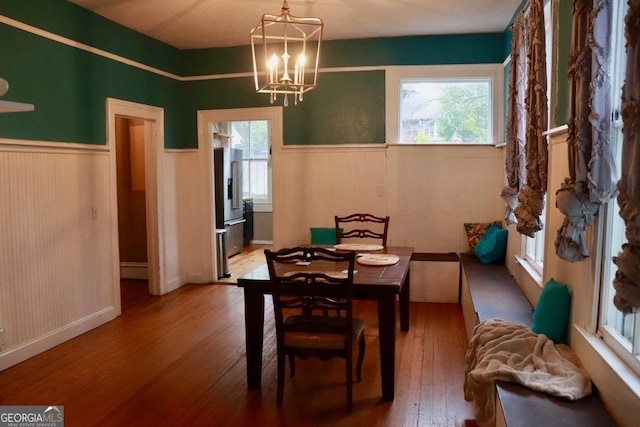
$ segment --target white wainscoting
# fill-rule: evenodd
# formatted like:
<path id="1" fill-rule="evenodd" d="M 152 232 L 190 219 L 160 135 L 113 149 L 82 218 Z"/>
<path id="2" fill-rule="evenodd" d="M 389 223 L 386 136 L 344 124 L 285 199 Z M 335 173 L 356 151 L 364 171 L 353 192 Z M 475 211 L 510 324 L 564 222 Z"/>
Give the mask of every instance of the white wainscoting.
<path id="1" fill-rule="evenodd" d="M 210 233 L 214 232 L 203 228 L 203 219 L 212 212 L 206 212 L 205 205 L 200 199 L 202 180 L 206 178 L 201 175 L 198 154 L 197 150 L 166 150 L 163 159 L 164 174 L 162 191 L 165 216 L 165 262 L 168 291 L 172 291 L 187 283 L 203 283 L 203 262 L 215 262 L 203 258 L 201 254 L 202 233 Z"/>
<path id="2" fill-rule="evenodd" d="M 417 252 L 432 252 L 436 253 L 463 252 L 468 250 L 463 222 L 486 222 L 502 219 L 504 208 L 500 195 L 504 182 L 503 150 L 492 146 L 338 146 L 274 148 L 273 188 L 274 198 L 274 246 L 287 246 L 309 241 L 309 227 L 332 227 L 334 215 L 361 212 L 390 216 L 389 246 L 413 246 Z"/>
<path id="3" fill-rule="evenodd" d="M 435 259 L 412 261 L 410 275 L 411 284 L 410 291 L 410 301 L 415 302 L 448 303 L 458 303 L 460 296 L 460 264 L 458 261 L 444 260 L 439 260 Z"/>
<path id="4" fill-rule="evenodd" d="M 467 222 L 489 222 L 503 219 L 504 205 L 500 197 L 504 182 L 504 169 L 503 150 L 492 146 L 416 146 L 390 145 L 387 155 L 388 211 L 390 218 L 390 245 L 413 246 L 416 252 L 446 253 L 468 251 L 468 244 L 463 224 Z"/>
<path id="5" fill-rule="evenodd" d="M 0 140 L 0 254 L 0 327 L 4 329 L 6 345 L 0 356 L 0 370 L 56 345 L 112 319 L 120 315 L 120 297 L 117 279 L 113 277 L 113 254 L 118 252 L 113 249 L 109 178 L 109 154 L 105 147 Z"/>
<path id="6" fill-rule="evenodd" d="M 373 146 L 356 147 L 338 146 L 281 148 L 273 146 L 273 230 L 275 247 L 292 246 L 310 241 L 310 227 L 334 227 L 334 215 L 343 215 L 355 212 L 367 212 L 381 216 L 387 214 L 386 151 L 384 146 L 377 147 Z"/>

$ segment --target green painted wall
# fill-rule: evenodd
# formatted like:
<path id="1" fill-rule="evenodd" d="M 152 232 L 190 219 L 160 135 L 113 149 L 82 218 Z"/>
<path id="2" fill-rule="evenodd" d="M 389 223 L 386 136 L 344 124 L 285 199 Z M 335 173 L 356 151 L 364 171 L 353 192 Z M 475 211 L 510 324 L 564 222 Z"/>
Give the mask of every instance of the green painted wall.
<path id="1" fill-rule="evenodd" d="M 168 45 L 124 27 L 65 0 L 0 0 L 0 14 L 24 23 L 99 49 L 134 60 L 165 71 L 176 74 L 181 74 L 182 63 L 180 59 L 180 51 Z"/>
<path id="2" fill-rule="evenodd" d="M 383 144 L 385 140 L 385 95 L 384 91 L 385 75 L 383 71 L 369 71 L 365 72 L 337 73 L 324 73 L 319 77 L 322 86 L 307 94 L 303 102 L 296 107 L 285 109 L 284 119 L 287 124 L 284 131 L 285 141 L 291 144 L 331 144 L 368 143 Z"/>
<path id="3" fill-rule="evenodd" d="M 197 146 L 197 110 L 205 109 L 270 106 L 268 96 L 255 93 L 252 78 L 245 77 L 191 81 L 181 81 L 131 67 L 0 23 L 0 76 L 8 80 L 12 88 L 3 99 L 35 104 L 36 112 L 0 115 L 0 137 L 8 138 L 96 144 L 106 144 L 105 98 L 111 97 L 165 108 L 165 135 L 167 148 L 191 148 Z M 192 76 L 243 73 L 251 70 L 249 46 L 181 51 L 132 31 L 64 0 L 3 0 L 0 4 L 0 14 L 59 35 L 180 76 Z M 383 71 L 346 70 L 342 72 L 320 73 L 317 89 L 308 93 L 300 105 L 287 107 L 284 112 L 284 144 L 340 144 L 363 143 L 381 144 L 385 142 L 385 84 Z M 504 34 L 481 34 L 331 41 L 323 44 L 321 66 L 326 68 L 363 66 L 498 63 L 504 59 Z"/>
<path id="4" fill-rule="evenodd" d="M 0 114 L 0 137 L 33 140 L 95 144 L 106 145 L 106 98 L 111 97 L 165 108 L 166 142 L 168 146 L 179 146 L 183 144 L 179 139 L 180 112 L 182 108 L 180 83 L 175 80 L 144 71 L 53 41 L 0 24 L 0 59 L 0 75 L 10 83 L 10 89 L 3 99 L 35 104 L 35 112 Z"/>
<path id="5" fill-rule="evenodd" d="M 504 60 L 504 34 L 471 34 L 466 35 L 417 36 L 409 37 L 363 39 L 353 40 L 332 40 L 323 42 L 321 50 L 320 68 L 373 66 L 386 65 L 421 65 L 499 63 Z M 190 50 L 182 52 L 183 71 L 185 75 L 203 75 L 248 72 L 252 72 L 251 51 L 250 46 Z"/>

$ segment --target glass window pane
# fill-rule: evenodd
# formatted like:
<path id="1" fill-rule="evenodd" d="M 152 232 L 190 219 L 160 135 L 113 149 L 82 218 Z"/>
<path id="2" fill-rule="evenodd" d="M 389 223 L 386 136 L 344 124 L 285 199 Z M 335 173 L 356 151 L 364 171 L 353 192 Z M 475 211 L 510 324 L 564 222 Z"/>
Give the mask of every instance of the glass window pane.
<path id="1" fill-rule="evenodd" d="M 441 79 L 439 80 L 401 80 L 400 109 L 400 141 L 406 143 L 444 143 L 449 144 L 464 143 L 492 143 L 491 126 L 491 79 L 467 79 L 461 80 Z"/>
<path id="2" fill-rule="evenodd" d="M 249 152 L 251 147 L 250 128 L 250 122 L 231 122 L 231 134 L 233 137 L 231 141 L 234 148 L 239 148 L 243 150 L 243 156 L 246 157 Z"/>
<path id="3" fill-rule="evenodd" d="M 615 198 L 607 204 L 604 240 L 604 251 L 601 284 L 601 299 L 600 304 L 601 314 L 599 327 L 605 341 L 631 368 L 640 374 L 640 361 L 638 357 L 640 353 L 640 316 L 636 314 L 624 314 L 617 309 L 614 304 L 615 289 L 613 283 L 618 267 L 613 263 L 612 258 L 617 255 L 626 241 L 624 222 L 619 214 L 620 209 Z M 620 94 L 624 79 L 626 55 L 623 25 L 628 6 L 625 2 L 615 2 L 614 9 L 612 51 L 612 101 L 615 109 L 620 109 Z M 614 120 L 611 133 L 611 143 L 616 149 L 616 164 L 621 165 L 622 141 L 621 123 Z"/>
<path id="4" fill-rule="evenodd" d="M 257 200 L 269 200 L 268 187 L 268 162 L 265 160 L 254 160 L 249 162 L 249 170 L 251 193 L 251 197 Z"/>
<path id="5" fill-rule="evenodd" d="M 233 135 L 232 141 L 233 147 L 243 149 L 243 197 L 252 197 L 255 201 L 264 202 L 270 202 L 269 162 L 270 139 L 269 132 L 269 123 L 266 119 L 257 121 L 251 121 L 233 122 L 229 123 L 232 135 Z"/>
<path id="6" fill-rule="evenodd" d="M 251 146 L 250 157 L 254 159 L 257 158 L 267 159 L 268 157 L 269 144 L 268 129 L 268 121 L 252 121 L 250 124 L 250 132 Z"/>

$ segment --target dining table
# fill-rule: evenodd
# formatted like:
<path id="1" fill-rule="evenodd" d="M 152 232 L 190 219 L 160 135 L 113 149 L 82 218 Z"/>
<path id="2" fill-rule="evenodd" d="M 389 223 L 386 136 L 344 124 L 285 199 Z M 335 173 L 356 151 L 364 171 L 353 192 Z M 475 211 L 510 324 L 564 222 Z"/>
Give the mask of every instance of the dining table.
<path id="1" fill-rule="evenodd" d="M 397 256 L 397 262 L 391 265 L 379 265 L 357 262 L 354 277 L 354 299 L 377 301 L 378 325 L 382 398 L 388 401 L 394 400 L 395 378 L 396 301 L 399 308 L 400 331 L 409 331 L 410 263 L 413 252 L 413 247 L 389 246 L 376 251 L 366 251 L 365 257 L 369 254 L 385 254 Z M 247 383 L 249 388 L 261 388 L 265 302 L 265 296 L 272 294 L 272 287 L 265 259 L 265 263 L 237 279 L 237 286 L 243 288 L 244 293 Z M 363 256 L 362 252 L 357 255 Z"/>

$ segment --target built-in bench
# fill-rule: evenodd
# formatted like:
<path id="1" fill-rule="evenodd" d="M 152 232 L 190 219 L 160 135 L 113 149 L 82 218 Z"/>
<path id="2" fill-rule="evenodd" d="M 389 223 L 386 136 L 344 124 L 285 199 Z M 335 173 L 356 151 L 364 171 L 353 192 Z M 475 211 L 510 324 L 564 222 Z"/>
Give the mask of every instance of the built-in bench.
<path id="1" fill-rule="evenodd" d="M 596 427 L 615 426 L 614 421 L 607 412 L 594 387 L 594 393 L 578 401 L 567 401 L 542 393 L 536 392 L 516 383 L 496 382 L 496 427 L 509 426 L 592 426 Z M 503 264 L 481 264 L 474 255 L 460 254 L 461 281 L 460 296 L 467 336 L 471 338 L 474 327 L 481 321 L 497 318 L 522 323 L 531 327 L 533 320 L 533 308 Z"/>

